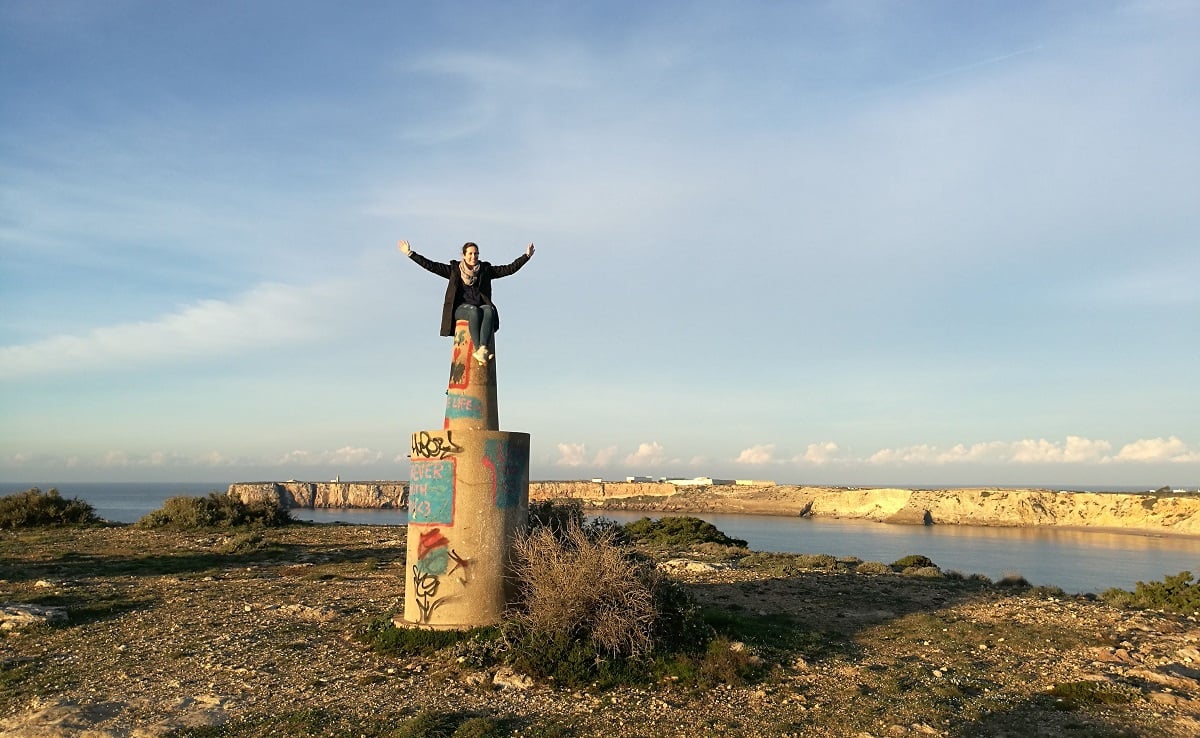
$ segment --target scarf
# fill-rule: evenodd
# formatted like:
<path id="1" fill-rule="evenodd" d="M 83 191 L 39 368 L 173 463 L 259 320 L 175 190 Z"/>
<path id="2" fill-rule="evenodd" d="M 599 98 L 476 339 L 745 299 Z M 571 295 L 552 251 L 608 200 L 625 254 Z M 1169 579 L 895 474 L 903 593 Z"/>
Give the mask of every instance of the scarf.
<path id="1" fill-rule="evenodd" d="M 478 278 L 481 263 L 477 262 L 476 266 L 473 268 L 468 267 L 464 261 L 460 261 L 459 266 L 460 276 L 465 285 L 471 286 L 475 285 Z"/>

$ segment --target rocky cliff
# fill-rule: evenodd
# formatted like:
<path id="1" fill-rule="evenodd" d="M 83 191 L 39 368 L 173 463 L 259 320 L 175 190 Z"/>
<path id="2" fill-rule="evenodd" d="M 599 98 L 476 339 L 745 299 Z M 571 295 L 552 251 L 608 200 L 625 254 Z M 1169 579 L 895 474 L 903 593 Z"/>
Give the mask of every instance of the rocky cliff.
<path id="1" fill-rule="evenodd" d="M 1141 532 L 1200 535 L 1200 496 L 1117 493 L 1068 492 L 1028 489 L 972 489 L 916 490 L 892 488 L 857 489 L 785 486 L 759 487 L 710 486 L 679 489 L 675 495 L 667 496 L 586 498 L 593 507 L 680 512 L 708 512 L 784 515 L 862 519 L 896 523 L 1026 527 L 1047 526 L 1124 529 Z"/>
<path id="2" fill-rule="evenodd" d="M 530 500 L 578 499 L 590 508 L 680 513 L 735 513 L 863 519 L 894 523 L 1027 527 L 1048 526 L 1125 529 L 1130 531 L 1200 536 L 1200 495 L 1179 495 L 1066 492 L 1045 490 L 980 488 L 933 490 L 886 488 L 857 489 L 797 486 L 770 486 L 754 487 L 727 485 L 678 487 L 669 483 L 579 482 L 530 482 Z M 404 508 L 407 504 L 407 484 L 400 482 L 267 482 L 234 484 L 228 492 L 246 501 L 268 499 L 287 507 L 330 508 Z"/>
<path id="3" fill-rule="evenodd" d="M 229 487 L 228 494 L 239 498 L 245 502 L 268 500 L 283 508 L 339 508 L 402 509 L 407 507 L 407 482 L 300 482 L 279 482 L 236 483 Z"/>

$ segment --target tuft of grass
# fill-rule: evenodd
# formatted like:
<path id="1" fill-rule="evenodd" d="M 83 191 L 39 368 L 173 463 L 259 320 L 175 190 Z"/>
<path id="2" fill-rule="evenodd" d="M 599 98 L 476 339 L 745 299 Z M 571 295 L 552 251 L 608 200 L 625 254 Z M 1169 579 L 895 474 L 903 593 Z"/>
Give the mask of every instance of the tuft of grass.
<path id="1" fill-rule="evenodd" d="M 252 531 L 237 534 L 221 545 L 218 550 L 223 554 L 247 554 L 257 552 L 266 548 L 268 544 L 261 532 L 257 531 Z"/>
<path id="2" fill-rule="evenodd" d="M 1140 698 L 1140 692 L 1135 688 L 1110 682 L 1082 681 L 1054 684 L 1048 693 L 1057 699 L 1056 706 L 1067 711 L 1090 705 L 1111 705 L 1128 704 Z"/>
<path id="3" fill-rule="evenodd" d="M 218 527 L 225 528 L 245 526 L 272 527 L 287 525 L 294 522 L 288 510 L 277 506 L 274 502 L 263 500 L 246 503 L 236 497 L 212 491 L 207 497 L 180 496 L 168 498 L 160 509 L 151 512 L 141 518 L 135 525 L 141 528 L 170 528 L 180 530 L 192 530 Z"/>
<path id="4" fill-rule="evenodd" d="M 901 573 L 906 576 L 924 578 L 937 578 L 939 579 L 943 577 L 941 570 L 935 566 L 916 566 L 906 568 Z"/>
<path id="5" fill-rule="evenodd" d="M 389 615 L 372 621 L 354 633 L 355 639 L 371 648 L 375 653 L 394 656 L 428 656 L 444 649 L 471 642 L 488 642 L 498 640 L 500 635 L 498 627 L 484 627 L 465 630 L 435 630 L 423 628 L 401 628 L 396 626 Z"/>
<path id="6" fill-rule="evenodd" d="M 801 653 L 807 658 L 821 658 L 833 655 L 850 653 L 850 641 L 842 634 L 811 629 L 806 623 L 792 615 L 784 613 L 770 613 L 762 615 L 719 608 L 705 607 L 700 614 L 704 622 L 720 636 L 744 642 L 767 654 L 788 654 Z"/>
<path id="7" fill-rule="evenodd" d="M 894 571 L 892 567 L 882 562 L 874 561 L 869 561 L 856 565 L 855 572 L 859 574 L 876 575 L 893 574 Z"/>
<path id="8" fill-rule="evenodd" d="M 25 491 L 0 497 L 0 529 L 11 529 L 41 527 L 61 527 L 94 524 L 100 522 L 92 506 L 86 502 L 77 498 L 63 499 L 56 488 L 44 493 L 36 487 Z"/>
<path id="9" fill-rule="evenodd" d="M 755 552 L 738 560 L 738 567 L 763 571 L 777 577 L 784 577 L 793 576 L 807 570 L 835 570 L 840 568 L 839 562 L 834 556 L 827 554 L 798 554 L 763 552 Z"/>

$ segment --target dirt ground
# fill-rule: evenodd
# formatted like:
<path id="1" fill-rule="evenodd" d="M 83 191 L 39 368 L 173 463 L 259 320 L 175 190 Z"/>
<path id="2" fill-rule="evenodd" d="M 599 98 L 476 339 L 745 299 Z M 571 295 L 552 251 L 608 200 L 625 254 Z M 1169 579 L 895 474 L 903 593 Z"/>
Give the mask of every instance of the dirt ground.
<path id="1" fill-rule="evenodd" d="M 0 533 L 0 603 L 60 608 L 67 622 L 6 631 L 0 637 L 0 736 L 305 735 L 386 736 L 424 709 L 458 717 L 493 716 L 509 735 L 634 736 L 1188 736 L 1200 734 L 1200 623 L 1177 615 L 1116 610 L 1101 602 L 1026 588 L 1001 588 L 945 579 L 824 569 L 776 572 L 764 567 L 714 567 L 693 556 L 675 554 L 662 565 L 706 606 L 753 619 L 787 618 L 796 625 L 780 642 L 753 644 L 770 666 L 758 682 L 700 690 L 670 683 L 605 691 L 569 690 L 546 684 L 497 686 L 494 670 L 480 672 L 446 657 L 398 659 L 374 654 L 351 635 L 366 624 L 401 608 L 406 528 L 379 526 L 292 526 L 253 535 L 151 532 L 128 527 Z"/>

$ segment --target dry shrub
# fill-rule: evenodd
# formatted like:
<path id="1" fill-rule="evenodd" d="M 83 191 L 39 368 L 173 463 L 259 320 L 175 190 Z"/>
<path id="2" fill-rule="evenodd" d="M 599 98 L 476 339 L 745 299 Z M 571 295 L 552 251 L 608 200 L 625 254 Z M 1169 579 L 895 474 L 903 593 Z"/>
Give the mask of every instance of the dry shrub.
<path id="1" fill-rule="evenodd" d="M 515 547 L 515 567 L 522 594 L 523 606 L 518 618 L 529 631 L 546 634 L 569 634 L 573 637 L 590 639 L 598 651 L 614 656 L 635 657 L 649 652 L 654 647 L 654 630 L 657 614 L 655 591 L 663 579 L 653 566 L 618 544 L 612 530 L 602 530 L 589 536 L 578 524 L 573 523 L 557 534 L 546 528 L 536 528 L 518 540 Z"/>
<path id="2" fill-rule="evenodd" d="M 876 561 L 869 561 L 858 564 L 855 568 L 855 571 L 860 574 L 877 575 L 892 574 L 893 570 L 891 566 L 882 562 Z"/>

